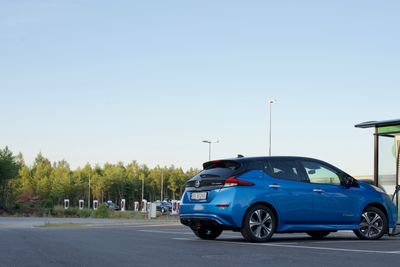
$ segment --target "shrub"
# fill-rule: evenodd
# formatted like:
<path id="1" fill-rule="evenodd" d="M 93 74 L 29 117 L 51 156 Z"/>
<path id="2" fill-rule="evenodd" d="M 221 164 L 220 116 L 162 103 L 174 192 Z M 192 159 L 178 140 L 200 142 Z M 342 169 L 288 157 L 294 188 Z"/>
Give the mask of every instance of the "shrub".
<path id="1" fill-rule="evenodd" d="M 12 205 L 10 209 L 14 211 L 20 210 L 22 208 L 21 204 L 17 203 L 13 204 L 15 205 Z"/>
<path id="2" fill-rule="evenodd" d="M 54 207 L 53 201 L 49 199 L 46 199 L 43 203 L 42 207 L 49 210 L 52 210 Z"/>
<path id="3" fill-rule="evenodd" d="M 78 217 L 81 218 L 87 218 L 91 217 L 91 216 L 93 212 L 91 209 L 81 209 L 83 210 L 79 210 L 77 214 Z"/>
<path id="4" fill-rule="evenodd" d="M 99 205 L 98 209 L 94 211 L 93 211 L 91 216 L 94 218 L 110 218 L 111 212 L 106 206 L 102 204 L 103 205 Z"/>

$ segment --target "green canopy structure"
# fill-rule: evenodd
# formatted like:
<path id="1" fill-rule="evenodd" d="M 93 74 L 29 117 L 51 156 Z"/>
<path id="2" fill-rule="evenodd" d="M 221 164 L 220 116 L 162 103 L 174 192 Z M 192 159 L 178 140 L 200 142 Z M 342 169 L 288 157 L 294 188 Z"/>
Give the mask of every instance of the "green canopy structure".
<path id="1" fill-rule="evenodd" d="M 363 122 L 354 126 L 358 128 L 374 128 L 374 172 L 373 177 L 375 186 L 379 186 L 385 189 L 390 196 L 394 191 L 399 182 L 400 164 L 400 119 L 394 119 L 396 120 L 374 121 Z M 394 201 L 399 210 L 399 198 L 397 194 Z"/>

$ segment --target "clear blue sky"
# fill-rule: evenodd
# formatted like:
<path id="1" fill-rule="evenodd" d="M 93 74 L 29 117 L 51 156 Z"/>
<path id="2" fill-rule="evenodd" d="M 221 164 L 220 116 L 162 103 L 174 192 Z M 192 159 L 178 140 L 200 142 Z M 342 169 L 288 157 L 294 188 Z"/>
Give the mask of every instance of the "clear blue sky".
<path id="1" fill-rule="evenodd" d="M 220 144 L 214 146 L 214 158 L 232 157 L 240 153 L 248 156 L 265 155 L 267 151 L 268 99 L 278 99 L 273 106 L 273 155 L 302 155 L 316 157 L 330 162 L 353 174 L 370 174 L 372 169 L 372 130 L 354 129 L 353 125 L 362 121 L 400 118 L 400 2 L 367 0 L 353 1 L 232 1 L 49 1 L 0 1 L 0 108 L 1 115 L 0 147 L 8 146 L 15 152 L 23 152 L 29 165 L 40 151 L 52 161 L 67 160 L 73 168 L 85 164 L 136 160 L 153 166 L 157 164 L 197 168 L 208 159 L 208 148 L 203 139 L 220 139 Z"/>

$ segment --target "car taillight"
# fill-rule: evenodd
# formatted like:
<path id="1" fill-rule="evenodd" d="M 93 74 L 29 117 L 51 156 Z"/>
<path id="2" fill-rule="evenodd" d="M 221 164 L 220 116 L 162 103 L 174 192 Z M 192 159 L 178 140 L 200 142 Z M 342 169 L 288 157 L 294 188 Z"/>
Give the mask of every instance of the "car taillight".
<path id="1" fill-rule="evenodd" d="M 250 186 L 254 185 L 253 183 L 237 179 L 237 177 L 233 176 L 225 180 L 224 187 L 241 186 Z"/>

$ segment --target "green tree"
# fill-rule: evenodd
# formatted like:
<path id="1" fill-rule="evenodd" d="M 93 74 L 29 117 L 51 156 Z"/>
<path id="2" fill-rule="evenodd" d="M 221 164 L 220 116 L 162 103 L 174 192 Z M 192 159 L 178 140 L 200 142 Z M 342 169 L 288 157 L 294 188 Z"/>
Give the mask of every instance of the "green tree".
<path id="1" fill-rule="evenodd" d="M 168 167 L 157 166 L 152 169 L 145 165 L 140 165 L 135 160 L 125 166 L 122 162 L 115 164 L 106 163 L 102 166 L 97 165 L 93 167 L 88 164 L 73 171 L 65 160 L 53 164 L 39 152 L 32 166 L 27 166 L 24 162 L 22 154 L 15 156 L 6 148 L 0 151 L 0 179 L 2 206 L 6 199 L 25 203 L 40 200 L 62 205 L 64 198 L 69 198 L 72 205 L 77 205 L 79 199 L 84 199 L 86 204 L 89 197 L 89 179 L 90 181 L 90 202 L 94 199 L 101 201 L 108 200 L 119 203 L 124 197 L 127 201 L 127 207 L 131 209 L 134 201 L 140 201 L 142 197 L 142 187 L 144 183 L 144 198 L 150 201 L 161 199 L 161 189 L 163 189 L 163 198 L 179 199 L 182 195 L 186 181 L 197 173 L 198 169 L 191 169 L 185 172 L 181 169 L 172 165 Z"/>
<path id="2" fill-rule="evenodd" d="M 68 163 L 64 160 L 57 163 L 56 165 L 52 170 L 49 178 L 50 182 L 50 197 L 52 201 L 58 203 L 56 204 L 62 205 L 63 199 L 68 198 L 73 203 L 76 199 L 76 192 L 74 187 L 74 183 L 72 183 L 72 177 L 70 168 Z"/>
<path id="3" fill-rule="evenodd" d="M 127 183 L 125 187 L 125 192 L 128 197 L 127 200 L 127 206 L 128 208 L 132 208 L 133 203 L 136 201 L 140 201 L 141 195 L 141 185 L 142 183 L 140 177 L 140 168 L 139 164 L 135 161 L 133 161 L 127 165 L 126 168 Z"/>
<path id="4" fill-rule="evenodd" d="M 30 168 L 24 163 L 22 155 L 17 156 L 18 159 L 19 157 L 20 165 L 21 165 L 17 178 L 12 180 L 10 185 L 11 187 L 11 193 L 10 191 L 11 200 L 15 202 L 15 201 L 22 202 L 24 203 L 29 201 L 34 197 L 32 185 L 32 178 Z"/>
<path id="5" fill-rule="evenodd" d="M 52 166 L 49 160 L 39 153 L 34 162 L 32 169 L 32 185 L 34 194 L 38 196 L 43 200 L 47 199 L 51 199 L 52 182 L 51 177 L 52 170 Z"/>
<path id="6" fill-rule="evenodd" d="M 96 165 L 92 172 L 91 177 L 90 175 L 91 181 L 91 190 L 93 199 L 100 200 L 101 203 L 103 203 L 105 199 L 104 198 L 105 194 L 106 182 L 103 176 L 103 170 L 100 166 Z"/>
<path id="7" fill-rule="evenodd" d="M 9 149 L 8 147 L 3 148 L 5 149 L 0 149 L 0 207 L 4 207 L 7 204 L 6 201 L 9 194 L 9 181 L 17 176 L 20 168 L 20 162 L 17 161 L 17 159 Z"/>
<path id="8" fill-rule="evenodd" d="M 182 169 L 180 168 L 172 168 L 171 170 L 171 174 L 172 174 L 169 178 L 168 184 L 168 188 L 172 193 L 172 199 L 176 199 L 178 193 L 179 197 L 181 196 L 181 192 L 178 192 L 178 189 L 180 189 L 182 185 L 181 186 L 182 182 L 186 180 L 186 176 Z"/>

